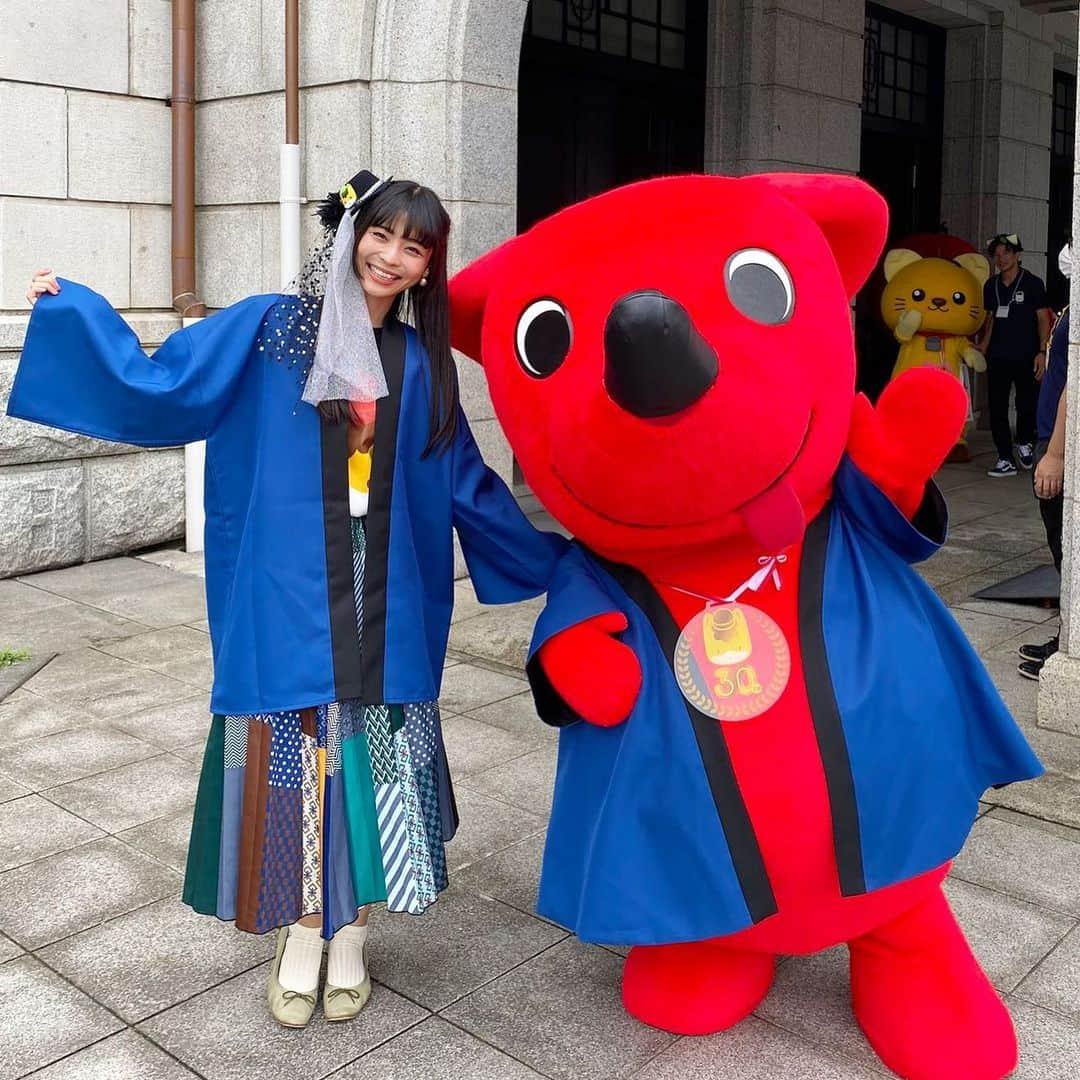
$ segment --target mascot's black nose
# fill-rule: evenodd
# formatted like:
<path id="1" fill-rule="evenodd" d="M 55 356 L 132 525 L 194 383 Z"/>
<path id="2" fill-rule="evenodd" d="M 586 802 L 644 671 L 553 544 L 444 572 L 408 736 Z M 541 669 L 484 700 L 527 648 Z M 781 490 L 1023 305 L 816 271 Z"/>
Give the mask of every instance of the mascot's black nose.
<path id="1" fill-rule="evenodd" d="M 645 418 L 668 416 L 687 408 L 704 395 L 717 377 L 719 364 L 716 352 L 695 328 L 687 311 L 676 301 L 655 290 L 645 290 L 623 296 L 614 306 L 605 324 L 605 386 L 610 396 L 620 407 L 637 416 Z"/>

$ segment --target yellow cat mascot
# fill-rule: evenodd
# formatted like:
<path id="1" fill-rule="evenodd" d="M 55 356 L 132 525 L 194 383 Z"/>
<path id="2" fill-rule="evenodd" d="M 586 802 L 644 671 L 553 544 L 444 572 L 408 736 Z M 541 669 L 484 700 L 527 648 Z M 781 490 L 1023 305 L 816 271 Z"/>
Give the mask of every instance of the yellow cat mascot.
<path id="1" fill-rule="evenodd" d="M 901 248 L 889 251 L 883 264 L 887 285 L 881 296 L 881 312 L 887 326 L 892 330 L 900 347 L 892 378 L 914 367 L 931 366 L 945 369 L 969 386 L 961 367 L 962 363 L 978 373 L 986 370 L 986 360 L 968 339 L 981 327 L 985 317 L 981 291 L 990 274 L 989 263 L 983 255 L 972 252 L 957 255 L 954 259 L 921 256 L 915 251 Z M 951 460 L 967 460 L 966 443 L 962 438 Z"/>

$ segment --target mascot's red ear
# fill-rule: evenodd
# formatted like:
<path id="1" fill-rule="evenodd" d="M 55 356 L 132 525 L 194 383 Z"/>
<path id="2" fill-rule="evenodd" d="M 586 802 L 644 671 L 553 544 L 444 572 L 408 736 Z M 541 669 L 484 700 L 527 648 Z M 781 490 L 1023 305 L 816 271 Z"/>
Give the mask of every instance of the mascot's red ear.
<path id="1" fill-rule="evenodd" d="M 457 273 L 449 282 L 450 320 L 450 336 L 452 347 L 481 363 L 481 335 L 487 299 L 493 282 L 504 267 L 508 255 L 515 242 L 515 238 L 511 238 Z"/>
<path id="2" fill-rule="evenodd" d="M 866 183 L 854 177 L 835 174 L 777 173 L 747 178 L 749 182 L 762 185 L 779 193 L 806 212 L 822 230 L 832 250 L 849 298 L 854 296 L 875 267 L 885 242 L 888 226 L 888 207 L 882 196 Z"/>

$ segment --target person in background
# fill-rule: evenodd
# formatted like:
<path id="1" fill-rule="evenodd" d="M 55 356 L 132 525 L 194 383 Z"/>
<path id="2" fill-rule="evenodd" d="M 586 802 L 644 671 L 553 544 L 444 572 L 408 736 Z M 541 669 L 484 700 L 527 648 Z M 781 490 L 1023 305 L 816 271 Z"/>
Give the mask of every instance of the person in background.
<path id="1" fill-rule="evenodd" d="M 1066 306 L 1053 328 L 1048 349 L 1048 365 L 1039 390 L 1036 423 L 1035 466 L 1033 476 L 1033 485 L 1055 566 L 1060 573 L 1062 558 L 1063 495 L 1065 460 L 1066 392 L 1069 332 L 1069 310 Z M 1045 643 L 1021 645 L 1018 651 L 1022 659 L 1018 667 L 1019 675 L 1036 681 L 1047 658 L 1057 651 L 1059 638 L 1055 636 Z M 1071 246 L 1067 243 L 1059 255 L 1059 268 L 1067 280 L 1072 276 Z"/>
<path id="2" fill-rule="evenodd" d="M 1020 258 L 1023 248 L 1017 234 L 1000 234 L 988 241 L 988 254 L 997 271 L 984 286 L 983 304 L 988 313 L 987 321 L 975 346 L 987 359 L 990 421 L 999 460 L 987 473 L 992 478 L 1016 476 L 1018 466 L 1030 470 L 1034 464 L 1035 416 L 1037 381 L 1042 377 L 1046 364 L 1045 342 L 1049 339 L 1050 318 L 1045 287 L 1042 280 L 1022 267 Z M 1010 393 L 1015 385 L 1016 401 L 1016 432 L 1015 449 L 1009 418 Z"/>

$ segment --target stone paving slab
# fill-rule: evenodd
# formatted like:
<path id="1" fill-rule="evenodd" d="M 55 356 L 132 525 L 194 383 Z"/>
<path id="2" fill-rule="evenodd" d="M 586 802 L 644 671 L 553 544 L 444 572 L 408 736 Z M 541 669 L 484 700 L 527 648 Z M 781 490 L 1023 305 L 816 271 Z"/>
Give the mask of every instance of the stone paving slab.
<path id="1" fill-rule="evenodd" d="M 540 1080 L 541 1074 L 439 1017 L 433 1016 L 358 1060 L 334 1075 L 334 1080 L 417 1080 L 418 1069 L 422 1072 L 423 1080 Z"/>
<path id="2" fill-rule="evenodd" d="M 543 723 L 539 720 L 531 690 L 475 709 L 467 715 L 530 740 L 554 742 L 558 740 L 558 728 Z"/>
<path id="3" fill-rule="evenodd" d="M 74 705 L 43 698 L 24 689 L 20 689 L 0 702 L 0 729 L 6 742 L 13 743 L 32 738 L 38 739 L 63 731 L 85 726 L 87 721 L 86 713 Z"/>
<path id="4" fill-rule="evenodd" d="M 34 1080 L 191 1080 L 197 1075 L 135 1031 L 126 1030 L 63 1059 L 34 1074 Z"/>
<path id="5" fill-rule="evenodd" d="M 319 1006 L 312 1023 L 302 1031 L 283 1029 L 269 1016 L 265 1001 L 265 987 L 269 963 L 234 978 L 140 1024 L 138 1029 L 207 1080 L 320 1080 L 426 1018 L 429 1012 L 378 984 L 360 1022 L 331 1024 L 324 1020 Z"/>
<path id="6" fill-rule="evenodd" d="M 119 716 L 108 716 L 96 722 L 163 749 L 172 750 L 196 743 L 203 746 L 210 728 L 209 696 L 206 692 L 192 690 L 190 696 L 137 712 Z"/>
<path id="7" fill-rule="evenodd" d="M 441 708 L 451 714 L 463 714 L 518 695 L 528 690 L 528 685 L 523 678 L 466 663 L 462 663 L 444 671 L 440 701 Z"/>
<path id="8" fill-rule="evenodd" d="M 0 804 L 0 872 L 11 869 L 103 837 L 105 831 L 34 794 Z"/>
<path id="9" fill-rule="evenodd" d="M 1044 1007 L 1073 1021 L 1080 1024 L 1080 927 L 1070 932 L 1042 961 L 1039 965 L 1017 988 L 1014 993 L 1016 997 Z"/>
<path id="10" fill-rule="evenodd" d="M 1011 992 L 1023 979 L 1065 936 L 1078 923 L 1074 917 L 1052 912 L 956 878 L 946 880 L 944 888 L 957 920 L 967 936 L 973 951 L 992 982 L 1002 992 Z"/>
<path id="11" fill-rule="evenodd" d="M 181 875 L 110 836 L 72 850 L 53 855 L 0 874 L 0 931 L 29 949 L 39 948 L 149 903 L 179 893 Z"/>
<path id="12" fill-rule="evenodd" d="M 888 1074 L 879 1063 L 876 1069 L 866 1064 L 846 1059 L 836 1052 L 824 1049 L 809 1040 L 752 1016 L 732 1030 L 705 1038 L 682 1038 L 632 1075 L 635 1080 L 686 1080 L 691 1077 L 737 1077 L 741 1080 L 874 1080 Z"/>
<path id="13" fill-rule="evenodd" d="M 170 754 L 157 756 L 45 790 L 46 799 L 111 833 L 131 828 L 194 806 L 199 770 L 192 763 Z"/>
<path id="14" fill-rule="evenodd" d="M 266 961 L 271 945 L 269 939 L 235 932 L 231 924 L 198 915 L 177 899 L 170 898 L 139 908 L 38 951 L 37 955 L 58 973 L 131 1024 L 169 1008 Z"/>
<path id="15" fill-rule="evenodd" d="M 546 817 L 459 786 L 455 792 L 460 819 L 458 833 L 446 848 L 448 867 L 452 873 L 461 867 L 486 858 L 526 838 L 542 833 L 546 827 Z"/>
<path id="16" fill-rule="evenodd" d="M 606 1080 L 629 1076 L 674 1042 L 676 1037 L 641 1024 L 629 1017 L 622 1008 L 620 990 L 621 960 L 610 952 L 569 938 L 472 994 L 444 1012 L 450 1020 L 540 1072 L 558 1080 Z"/>
<path id="17" fill-rule="evenodd" d="M 25 684 L 25 688 L 35 694 L 54 700 L 78 703 L 92 717 L 109 720 L 191 696 L 198 688 L 92 648 L 85 648 L 62 654 Z"/>
<path id="18" fill-rule="evenodd" d="M 0 964 L 23 954 L 26 950 L 0 933 Z"/>
<path id="19" fill-rule="evenodd" d="M 1075 1080 L 1080 1068 L 1080 1026 L 1050 1011 L 1036 1007 L 1015 997 L 1011 997 L 1006 1000 L 1012 1014 L 1018 1037 L 1020 1060 L 1018 1068 L 1012 1075 L 1012 1080 Z"/>
<path id="20" fill-rule="evenodd" d="M 541 738 L 514 734 L 469 716 L 444 716 L 442 726 L 448 761 L 455 782 L 471 774 L 484 771 L 495 766 L 520 757 L 543 744 Z"/>
<path id="21" fill-rule="evenodd" d="M 124 1024 L 98 1004 L 63 980 L 30 955 L 0 964 L 0 999 L 4 1012 L 3 1053 L 0 1057 L 0 1080 L 14 1080 L 70 1054 L 121 1029 Z"/>
<path id="22" fill-rule="evenodd" d="M 172 816 L 159 818 L 116 834 L 116 838 L 182 874 L 185 868 L 193 817 L 188 809 Z"/>
<path id="23" fill-rule="evenodd" d="M 477 896 L 451 885 L 420 920 L 379 910 L 374 913 L 368 955 L 373 976 L 394 991 L 431 1010 L 439 1010 L 522 964 L 565 937 L 566 932 L 491 899 Z"/>
<path id="24" fill-rule="evenodd" d="M 1040 906 L 1049 910 L 1080 919 L 1080 851 L 1075 842 L 1004 820 L 984 816 L 977 821 L 963 849 L 954 862 L 952 872 L 954 877 Z"/>
<path id="25" fill-rule="evenodd" d="M 472 774 L 462 781 L 462 786 L 546 817 L 550 812 L 555 773 L 556 757 L 554 745 L 548 745 L 485 771 Z"/>
<path id="26" fill-rule="evenodd" d="M 28 739 L 8 745 L 0 744 L 0 772 L 32 790 L 40 790 L 106 771 L 119 766 L 160 754 L 162 750 L 123 733 L 109 729 L 78 728 L 53 734 L 41 739 Z"/>

